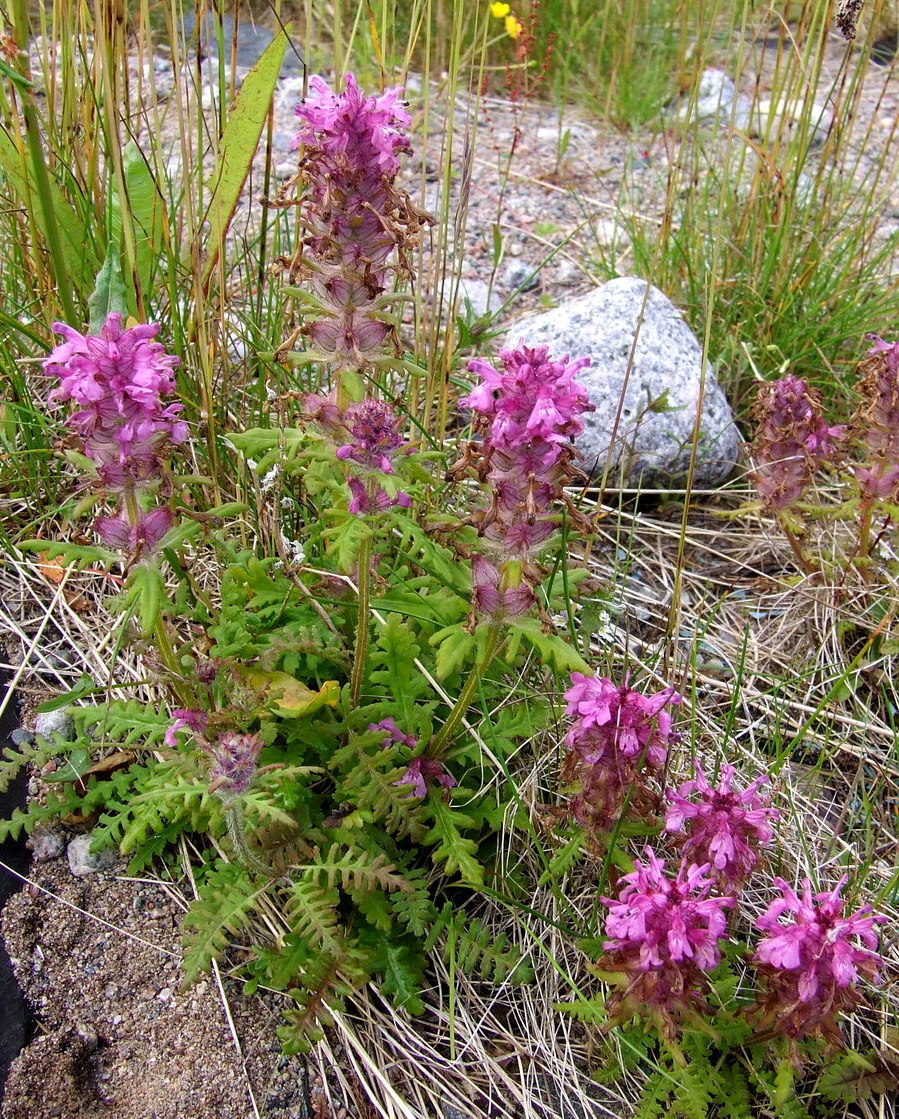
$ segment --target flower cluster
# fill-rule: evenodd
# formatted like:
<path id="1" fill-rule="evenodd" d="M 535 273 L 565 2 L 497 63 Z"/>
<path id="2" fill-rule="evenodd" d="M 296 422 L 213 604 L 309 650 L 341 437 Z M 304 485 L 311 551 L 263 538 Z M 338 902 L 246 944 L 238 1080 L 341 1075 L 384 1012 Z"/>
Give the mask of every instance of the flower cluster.
<path id="1" fill-rule="evenodd" d="M 209 755 L 211 762 L 209 772 L 210 782 L 209 789 L 228 802 L 246 793 L 251 786 L 257 772 L 258 757 L 263 745 L 262 737 L 257 734 L 226 731 L 215 736 L 207 735 L 209 720 L 207 713 L 196 709 L 177 709 L 172 712 L 173 721 L 167 729 L 164 738 L 164 745 L 175 750 L 178 746 L 177 733 L 185 730 L 191 732 L 197 744 Z"/>
<path id="2" fill-rule="evenodd" d="M 264 742 L 259 734 L 224 732 L 218 736 L 215 742 L 208 748 L 213 762 L 210 768 L 210 791 L 217 792 L 223 800 L 229 801 L 246 793 L 253 783 L 257 770 L 258 758 Z"/>
<path id="3" fill-rule="evenodd" d="M 363 95 L 353 74 L 347 74 L 343 94 L 336 94 L 319 76 L 310 79 L 310 94 L 295 110 L 301 122 L 295 142 L 304 149 L 299 173 L 307 188 L 300 204 L 300 217 L 307 234 L 290 269 L 291 277 L 310 279 L 315 294 L 317 312 L 303 329 L 317 355 L 337 372 L 358 369 L 375 364 L 394 332 L 384 299 L 392 253 L 399 253 L 401 267 L 405 250 L 413 244 L 426 216 L 416 210 L 406 194 L 395 187 L 400 154 L 410 150 L 404 131 L 411 121 L 398 87 L 376 97 Z"/>
<path id="4" fill-rule="evenodd" d="M 835 1015 L 858 1005 L 860 999 L 853 986 L 862 978 L 875 983 L 882 960 L 877 952 L 878 938 L 874 926 L 887 918 L 873 914 L 869 905 L 844 918 L 841 891 L 846 879 L 845 875 L 833 890 L 813 895 L 810 882 L 806 878 L 801 899 L 782 878 L 774 878 L 774 884 L 781 892 L 755 924 L 765 935 L 757 947 L 753 961 L 768 987 L 759 1007 L 762 1025 L 769 1024 L 792 1039 L 817 1034 L 836 1046 L 842 1043 Z M 787 924 L 781 923 L 785 914 L 793 917 Z M 857 938 L 863 947 L 853 943 Z"/>
<path id="5" fill-rule="evenodd" d="M 499 2 L 490 3 L 490 9 L 491 15 L 495 18 L 503 21 L 505 33 L 514 40 L 519 39 L 524 29 L 522 22 L 512 13 L 509 3 Z"/>
<path id="6" fill-rule="evenodd" d="M 865 452 L 865 461 L 854 468 L 862 497 L 871 500 L 899 501 L 899 343 L 890 344 L 872 335 L 875 344 L 869 352 L 870 357 L 863 367 L 864 375 L 858 387 L 861 401 L 852 421 L 852 432 Z"/>
<path id="7" fill-rule="evenodd" d="M 617 900 L 606 898 L 600 900 L 610 909 L 604 929 L 609 938 L 604 944 L 603 970 L 624 972 L 624 987 L 609 999 L 610 1020 L 624 1020 L 639 1012 L 654 1017 L 667 1037 L 673 1037 L 675 1023 L 686 1014 L 703 1009 L 704 974 L 714 968 L 720 960 L 719 942 L 726 933 L 726 909 L 733 905 L 733 898 L 711 896 L 715 881 L 708 875 L 709 865 L 698 866 L 683 860 L 674 879 L 665 873 L 665 863 L 645 848 L 646 863 L 635 860 L 635 871 L 623 876 L 624 887 Z"/>
<path id="8" fill-rule="evenodd" d="M 165 481 L 164 462 L 171 446 L 187 440 L 188 426 L 177 418 L 183 406 L 178 402 L 164 403 L 176 391 L 173 370 L 180 359 L 166 353 L 162 345 L 154 341 L 159 325 L 139 325 L 123 330 L 121 314 L 111 313 L 98 335 L 85 335 L 63 323 L 54 323 L 54 330 L 65 338 L 43 362 L 46 374 L 60 378 L 61 385 L 50 394 L 51 401 L 73 401 L 79 408 L 65 421 L 82 443 L 84 454 L 95 463 L 99 487 L 118 497 L 118 515 L 96 518 L 94 528 L 107 545 L 136 553 L 150 551 L 171 527 L 172 513 L 166 506 L 143 512 L 137 503 Z"/>
<path id="9" fill-rule="evenodd" d="M 645 796 L 643 780 L 647 773 L 658 772 L 665 764 L 668 746 L 672 741 L 671 714 L 664 708 L 681 703 L 681 697 L 671 686 L 652 696 L 645 696 L 625 684 L 618 686 L 606 677 L 589 677 L 575 671 L 572 675 L 572 687 L 565 693 L 566 715 L 576 717 L 564 741 L 568 751 L 563 770 L 563 781 L 580 787 L 569 806 L 576 820 L 589 829 L 606 831 L 613 825 L 627 795 L 631 792 L 633 808 L 642 808 Z"/>
<path id="10" fill-rule="evenodd" d="M 459 403 L 475 412 L 475 429 L 482 441 L 469 444 L 464 457 L 450 471 L 456 478 L 471 468 L 488 487 L 491 505 L 475 515 L 474 521 L 487 549 L 501 565 L 485 560 L 473 567 L 474 606 L 494 616 L 513 616 L 524 611 L 533 599 L 522 592 L 522 579 L 532 587 L 538 580 L 530 561 L 556 528 L 558 516 L 553 507 L 563 496 L 564 485 L 582 476 L 571 463 L 577 455 L 571 441 L 583 431 L 582 413 L 593 410 L 584 388 L 574 376 L 589 363 L 589 358 L 552 360 L 545 345 L 532 348 L 523 345 L 501 352 L 503 372 L 484 360 L 471 360 L 468 368 L 481 379 Z"/>
<path id="11" fill-rule="evenodd" d="M 684 857 L 701 864 L 708 863 L 720 887 L 726 893 L 737 895 L 759 861 L 758 847 L 769 842 L 773 835 L 772 821 L 780 815 L 757 790 L 770 779 L 765 775 L 760 776 L 741 792 L 734 789 L 734 766 L 724 766 L 717 788 L 711 786 L 698 761 L 694 759 L 695 778 L 682 784 L 678 790 L 667 794 L 669 805 L 665 818 L 666 831 L 678 832 L 686 825 L 686 833 L 677 840 Z M 689 800 L 698 791 L 698 800 Z"/>
<path id="12" fill-rule="evenodd" d="M 388 404 L 368 397 L 360 403 L 349 405 L 342 418 L 347 428 L 350 442 L 338 447 L 336 452 L 338 459 L 355 464 L 360 471 L 347 479 L 352 496 L 348 511 L 354 514 L 367 514 L 384 510 L 395 504 L 407 508 L 412 505 L 411 498 L 401 491 L 387 492 L 382 484 L 383 476 L 394 474 L 392 459 L 404 443 L 398 431 L 400 418 Z"/>
<path id="13" fill-rule="evenodd" d="M 844 436 L 844 428 L 828 425 L 823 417 L 820 395 L 803 380 L 791 374 L 760 388 L 753 412 L 758 428 L 753 450 L 755 465 L 754 478 L 757 488 L 767 507 L 776 512 L 784 511 L 800 500 L 810 484 L 814 473 L 835 451 L 837 444 Z"/>

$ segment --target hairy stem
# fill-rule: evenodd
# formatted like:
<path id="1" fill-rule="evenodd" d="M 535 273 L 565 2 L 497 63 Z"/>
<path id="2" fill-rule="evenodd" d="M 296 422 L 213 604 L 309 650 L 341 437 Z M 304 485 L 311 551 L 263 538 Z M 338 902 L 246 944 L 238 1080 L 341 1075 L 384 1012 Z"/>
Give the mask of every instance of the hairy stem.
<path id="1" fill-rule="evenodd" d="M 439 756 L 440 751 L 450 740 L 469 707 L 472 697 L 484 671 L 491 661 L 499 643 L 502 628 L 500 623 L 494 623 L 490 630 L 483 662 L 474 665 L 445 723 L 434 739 L 432 750 L 433 756 Z"/>
<path id="2" fill-rule="evenodd" d="M 354 659 L 351 678 L 350 701 L 353 708 L 358 706 L 360 697 L 368 644 L 370 603 L 371 538 L 367 536 L 361 543 L 358 556 L 358 600 L 357 623 Z"/>
<path id="3" fill-rule="evenodd" d="M 803 552 L 798 539 L 789 526 L 781 519 L 781 526 L 788 542 L 800 566 L 806 573 L 811 575 L 820 573 L 820 567 L 814 564 Z"/>
<path id="4" fill-rule="evenodd" d="M 233 802 L 225 806 L 224 812 L 228 835 L 239 861 L 248 869 L 262 875 L 272 878 L 272 868 L 258 858 L 248 847 L 243 827 L 243 821 L 239 806 Z"/>

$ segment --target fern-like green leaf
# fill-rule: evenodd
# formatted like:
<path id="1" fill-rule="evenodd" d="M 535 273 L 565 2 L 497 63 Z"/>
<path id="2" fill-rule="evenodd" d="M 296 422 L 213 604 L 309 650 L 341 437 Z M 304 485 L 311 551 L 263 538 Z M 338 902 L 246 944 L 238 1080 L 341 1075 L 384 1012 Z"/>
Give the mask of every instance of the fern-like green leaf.
<path id="1" fill-rule="evenodd" d="M 674 1069 L 673 1073 L 678 1081 L 671 1103 L 670 1115 L 679 1115 L 686 1119 L 708 1119 L 713 1090 L 716 1080 L 715 1071 L 706 1059 L 691 1054 L 687 1064 L 683 1067 Z"/>
<path id="2" fill-rule="evenodd" d="M 876 1095 L 891 1095 L 895 1097 L 899 1091 L 899 1060 L 886 1050 L 882 1052 L 870 1051 L 863 1054 L 850 1051 L 831 1063 L 824 1071 L 817 1085 L 818 1091 L 828 1099 L 838 1099 L 850 1102 L 861 1099 L 869 1099 Z"/>
<path id="3" fill-rule="evenodd" d="M 323 1029 L 333 1023 L 332 1010 L 343 1010 L 347 996 L 364 984 L 369 977 L 368 953 L 358 947 L 341 942 L 334 953 L 322 952 L 314 955 L 289 992 L 295 1003 L 284 1012 L 285 1024 L 277 1031 L 285 1053 L 291 1054 L 308 1052 L 309 1048 L 323 1036 Z"/>
<path id="4" fill-rule="evenodd" d="M 426 872 L 420 868 L 406 872 L 406 880 L 411 888 L 409 892 L 392 894 L 390 900 L 391 906 L 398 920 L 408 928 L 410 932 L 419 937 L 425 936 L 437 921 L 439 913 L 430 896 Z"/>
<path id="5" fill-rule="evenodd" d="M 668 1105 L 676 1085 L 674 1081 L 664 1071 L 660 1070 L 651 1075 L 644 1086 L 639 1102 L 632 1115 L 632 1119 L 665 1119 L 670 1113 Z"/>
<path id="6" fill-rule="evenodd" d="M 184 919 L 184 946 L 183 967 L 186 984 L 194 982 L 201 972 L 208 970 L 212 961 L 223 956 L 231 939 L 248 926 L 258 907 L 259 898 L 267 890 L 267 884 L 254 886 L 244 868 L 238 863 L 222 863 L 208 872 L 198 887 L 198 896 L 192 903 Z"/>
<path id="7" fill-rule="evenodd" d="M 395 869 L 384 854 L 373 855 L 357 848 L 351 848 L 341 853 L 341 845 L 335 842 L 324 856 L 316 848 L 313 864 L 309 869 L 310 875 L 331 889 L 339 882 L 345 892 L 379 888 L 388 891 L 410 891 L 412 887 L 401 874 L 395 873 Z"/>
<path id="8" fill-rule="evenodd" d="M 718 1074 L 720 1084 L 719 1095 L 722 1104 L 726 1109 L 729 1119 L 754 1119 L 751 1094 L 744 1072 L 738 1064 L 731 1062 L 719 1067 Z"/>
<path id="9" fill-rule="evenodd" d="M 433 951 L 443 933 L 447 933 L 440 952 L 448 964 L 452 959 L 456 970 L 471 975 L 476 974 L 488 981 L 496 983 L 508 982 L 515 985 L 529 981 L 533 976 L 532 967 L 519 950 L 509 942 L 505 934 L 498 934 L 478 919 L 467 916 L 460 920 L 453 906 L 448 902 L 441 911 L 423 946 L 425 953 Z"/>
<path id="10" fill-rule="evenodd" d="M 378 629 L 375 641 L 370 651 L 370 662 L 369 681 L 402 706 L 402 714 L 399 719 L 400 725 L 412 723 L 415 701 L 430 693 L 430 686 L 414 663 L 421 651 L 410 626 L 398 614 L 392 613 Z"/>
<path id="11" fill-rule="evenodd" d="M 284 900 L 284 915 L 293 932 L 306 939 L 308 943 L 333 954 L 340 951 L 337 907 L 339 903 L 339 895 L 336 888 L 326 888 L 319 883 L 314 870 L 307 870 L 300 879 L 291 883 Z"/>
<path id="12" fill-rule="evenodd" d="M 391 940 L 382 940 L 377 950 L 371 955 L 371 966 L 373 971 L 380 974 L 379 987 L 382 993 L 391 1000 L 396 1007 L 405 1009 L 412 1015 L 418 1015 L 424 1012 L 424 1004 L 421 997 L 422 979 L 427 960 L 420 946 L 410 936 Z"/>
<path id="13" fill-rule="evenodd" d="M 478 849 L 476 842 L 461 835 L 456 825 L 471 826 L 474 821 L 457 811 L 453 811 L 439 794 L 430 796 L 429 804 L 433 825 L 423 838 L 424 843 L 434 846 L 433 859 L 438 865 L 442 865 L 448 877 L 458 873 L 464 882 L 473 886 L 482 886 L 484 879 L 484 869 L 474 856 Z"/>

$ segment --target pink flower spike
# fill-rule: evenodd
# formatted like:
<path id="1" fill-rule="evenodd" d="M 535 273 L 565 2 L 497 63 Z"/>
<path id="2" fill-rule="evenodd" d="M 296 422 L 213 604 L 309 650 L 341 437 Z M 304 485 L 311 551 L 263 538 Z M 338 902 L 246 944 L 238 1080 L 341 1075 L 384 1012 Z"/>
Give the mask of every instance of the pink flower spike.
<path id="1" fill-rule="evenodd" d="M 566 744 L 578 748 L 586 762 L 594 762 L 614 748 L 629 759 L 643 754 L 647 762 L 661 767 L 666 761 L 671 724 L 670 715 L 663 710 L 666 706 L 681 704 L 682 698 L 671 686 L 652 696 L 646 696 L 629 687 L 627 681 L 619 687 L 606 677 L 591 677 L 575 672 L 571 677 L 573 686 L 565 693 L 566 714 L 578 716 L 566 739 Z"/>
<path id="2" fill-rule="evenodd" d="M 54 330 L 65 338 L 43 362 L 46 374 L 60 378 L 61 386 L 50 394 L 50 401 L 71 400 L 82 409 L 69 416 L 66 425 L 83 440 L 84 453 L 97 464 L 100 476 L 110 488 L 134 489 L 158 476 L 167 445 L 186 441 L 188 426 L 176 418 L 182 407 L 180 403 L 163 404 L 163 400 L 175 392 L 174 368 L 180 359 L 166 353 L 162 345 L 152 341 L 160 327 L 144 324 L 123 330 L 121 314 L 110 314 L 98 335 L 83 335 L 65 323 L 54 323 Z"/>
<path id="3" fill-rule="evenodd" d="M 401 87 L 389 89 L 379 96 L 364 97 L 353 73 L 346 73 L 344 94 L 336 94 L 320 76 L 313 76 L 309 81 L 310 95 L 295 110 L 302 123 L 296 136 L 296 144 L 305 146 L 306 159 L 320 162 L 322 175 L 362 171 L 390 178 L 395 177 L 399 169 L 398 154 L 410 150 L 403 130 L 411 124 L 411 119 L 403 101 Z"/>
<path id="4" fill-rule="evenodd" d="M 263 742 L 260 734 L 244 734 L 232 732 L 227 732 L 220 735 L 214 744 L 210 748 L 213 764 L 210 768 L 210 790 L 217 792 L 227 801 L 245 794 L 251 786 L 257 770 L 258 758 L 263 746 Z"/>
<path id="5" fill-rule="evenodd" d="M 660 770 L 665 764 L 668 746 L 680 737 L 671 731 L 671 717 L 665 706 L 681 704 L 681 697 L 671 686 L 652 696 L 645 696 L 625 684 L 617 687 L 609 678 L 588 676 L 576 672 L 572 674 L 572 686 L 565 694 L 566 714 L 577 716 L 565 739 L 569 751 L 563 767 L 563 779 L 579 788 L 571 803 L 571 811 L 577 821 L 587 829 L 608 830 L 615 821 L 627 797 L 635 810 L 646 806 L 645 774 Z"/>
<path id="6" fill-rule="evenodd" d="M 608 939 L 603 946 L 608 956 L 601 962 L 604 970 L 625 972 L 626 987 L 609 1001 L 612 1020 L 646 1013 L 660 1021 L 668 1037 L 672 1035 L 677 1021 L 703 1007 L 704 973 L 714 969 L 720 959 L 720 941 L 726 934 L 726 910 L 734 905 L 732 897 L 711 897 L 714 880 L 707 874 L 709 867 L 682 862 L 674 879 L 666 876 L 664 863 L 645 847 L 646 862 L 635 861 L 634 871 L 621 877 L 624 886 L 617 899 L 601 898 L 602 903 L 609 908 L 605 928 Z"/>
<path id="7" fill-rule="evenodd" d="M 698 761 L 694 757 L 695 779 L 686 782 L 675 792 L 667 792 L 669 804 L 665 819 L 665 829 L 670 832 L 679 832 L 686 826 L 686 835 L 677 841 L 684 856 L 699 863 L 709 863 L 721 889 L 729 893 L 738 894 L 759 861 L 758 847 L 770 842 L 773 835 L 772 822 L 780 816 L 766 798 L 758 794 L 758 789 L 770 779 L 765 775 L 760 776 L 741 793 L 733 789 L 734 766 L 724 766 L 717 789 L 710 785 Z M 698 801 L 688 799 L 698 792 Z"/>
<path id="8" fill-rule="evenodd" d="M 840 893 L 846 881 L 845 875 L 833 890 L 813 895 L 810 881 L 805 879 L 801 898 L 782 878 L 775 878 L 773 883 L 781 892 L 755 924 L 765 935 L 760 941 L 753 959 L 768 988 L 759 1004 L 762 1020 L 791 1039 L 817 1034 L 833 1045 L 842 1044 L 836 1014 L 853 1009 L 862 1000 L 854 988 L 863 979 L 876 983 L 883 960 L 877 951 L 878 939 L 875 926 L 886 921 L 885 915 L 873 915 L 870 904 L 843 918 Z M 783 924 L 783 917 L 792 917 L 792 921 Z M 857 939 L 863 947 L 851 943 Z"/>
<path id="9" fill-rule="evenodd" d="M 799 501 L 808 487 L 816 470 L 833 456 L 845 433 L 844 427 L 830 426 L 824 421 L 820 395 L 803 380 L 792 375 L 788 375 L 776 381 L 761 385 L 753 411 L 758 427 L 754 448 L 756 468 L 753 475 L 759 493 L 768 507 L 776 511 L 784 510 Z"/>

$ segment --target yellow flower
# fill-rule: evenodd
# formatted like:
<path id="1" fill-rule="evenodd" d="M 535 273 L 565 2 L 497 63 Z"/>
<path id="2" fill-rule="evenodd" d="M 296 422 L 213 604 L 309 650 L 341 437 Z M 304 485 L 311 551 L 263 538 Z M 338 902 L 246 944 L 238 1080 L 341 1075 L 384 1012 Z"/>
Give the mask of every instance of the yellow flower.
<path id="1" fill-rule="evenodd" d="M 507 15 L 505 19 L 505 29 L 508 36 L 513 39 L 518 39 L 524 30 L 523 24 L 513 15 Z"/>
<path id="2" fill-rule="evenodd" d="M 509 4 L 500 2 L 495 2 L 490 5 L 491 14 L 494 18 L 501 19 L 509 16 L 511 10 Z"/>

